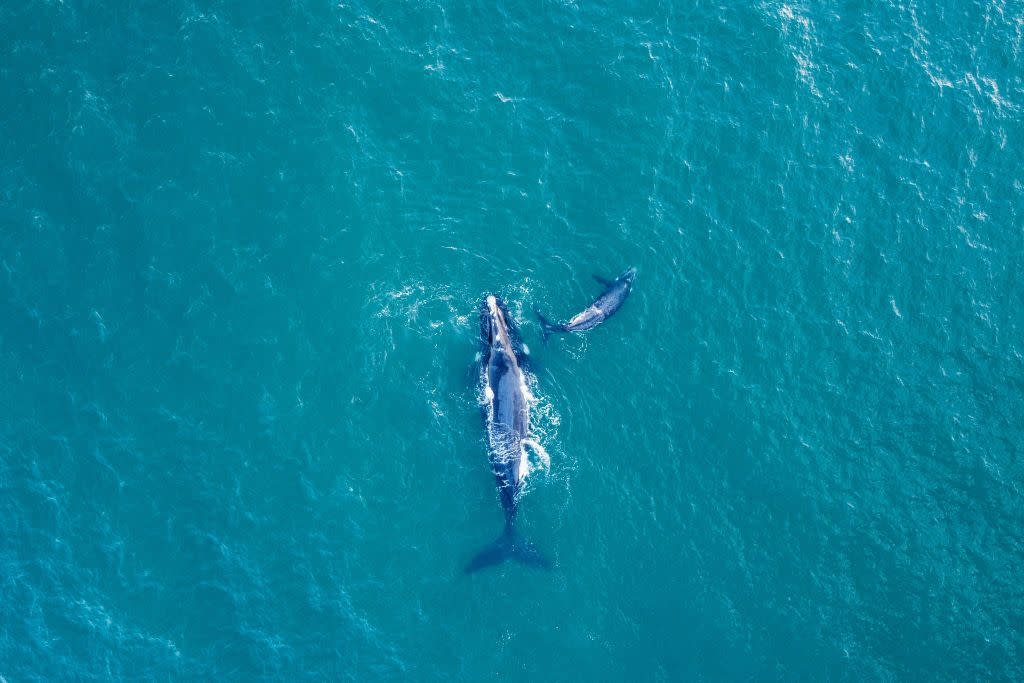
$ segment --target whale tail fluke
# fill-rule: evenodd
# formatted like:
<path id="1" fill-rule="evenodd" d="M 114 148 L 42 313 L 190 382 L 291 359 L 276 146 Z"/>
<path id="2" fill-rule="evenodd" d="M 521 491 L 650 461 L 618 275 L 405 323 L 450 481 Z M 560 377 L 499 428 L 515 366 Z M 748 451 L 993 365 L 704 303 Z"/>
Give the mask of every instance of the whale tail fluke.
<path id="1" fill-rule="evenodd" d="M 549 320 L 540 312 L 539 308 L 535 308 L 534 311 L 537 316 L 542 328 L 543 338 L 545 342 L 551 334 L 559 332 L 564 332 L 564 326 L 558 325 L 553 323 Z"/>
<path id="2" fill-rule="evenodd" d="M 545 569 L 552 569 L 552 562 L 545 556 L 531 543 L 527 541 L 517 534 L 513 525 L 507 525 L 501 537 L 478 553 L 467 565 L 465 570 L 467 574 L 512 560 L 516 561 L 526 566 Z"/>

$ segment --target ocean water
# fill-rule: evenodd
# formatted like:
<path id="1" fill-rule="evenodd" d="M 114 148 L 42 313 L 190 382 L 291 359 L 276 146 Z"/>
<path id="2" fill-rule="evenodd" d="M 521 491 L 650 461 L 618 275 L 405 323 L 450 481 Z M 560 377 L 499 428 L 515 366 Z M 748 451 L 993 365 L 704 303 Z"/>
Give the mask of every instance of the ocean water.
<path id="1" fill-rule="evenodd" d="M 763 2 L 252 2 L 26 0 L 0 4 L 0 681 L 66 680 L 852 680 L 1024 680 L 1024 429 L 1023 9 L 1020 0 Z M 520 508 L 522 532 L 556 561 L 550 572 L 509 565 L 466 576 L 464 563 L 501 531 L 502 514 L 488 463 L 475 365 L 478 303 L 490 292 L 506 298 L 529 346 L 536 435 L 552 457 L 549 471 L 532 474 Z M 612 276 L 630 264 L 640 271 L 632 297 L 615 317 L 591 333 L 542 341 L 534 306 L 564 321 L 599 293 L 591 274 Z"/>

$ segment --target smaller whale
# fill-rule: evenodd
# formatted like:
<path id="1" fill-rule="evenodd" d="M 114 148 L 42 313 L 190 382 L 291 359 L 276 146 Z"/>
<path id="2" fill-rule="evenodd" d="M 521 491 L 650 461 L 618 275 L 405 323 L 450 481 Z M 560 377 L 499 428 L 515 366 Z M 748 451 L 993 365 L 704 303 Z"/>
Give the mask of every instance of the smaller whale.
<path id="1" fill-rule="evenodd" d="M 629 295 L 636 276 L 636 268 L 630 267 L 615 279 L 611 281 L 595 275 L 594 278 L 606 288 L 591 305 L 564 324 L 556 324 L 551 322 L 543 316 L 539 310 L 534 309 L 542 326 L 543 336 L 545 340 L 553 333 L 565 333 L 590 330 L 612 316 L 622 305 Z"/>

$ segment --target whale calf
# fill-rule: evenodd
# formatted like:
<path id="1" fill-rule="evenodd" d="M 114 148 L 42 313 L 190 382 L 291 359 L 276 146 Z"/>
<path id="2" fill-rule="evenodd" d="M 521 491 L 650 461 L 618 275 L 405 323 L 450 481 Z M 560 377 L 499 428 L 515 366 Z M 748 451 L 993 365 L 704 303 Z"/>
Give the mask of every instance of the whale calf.
<path id="1" fill-rule="evenodd" d="M 534 309 L 542 326 L 543 336 L 546 341 L 552 333 L 584 331 L 592 329 L 613 315 L 622 305 L 629 295 L 636 276 L 636 268 L 630 267 L 615 279 L 610 281 L 598 276 L 594 276 L 605 288 L 601 295 L 587 308 L 562 325 L 551 322 L 543 316 L 539 310 Z"/>
<path id="2" fill-rule="evenodd" d="M 524 352 L 506 307 L 497 296 L 486 296 L 481 312 L 481 339 L 483 346 L 481 369 L 490 458 L 505 515 L 504 531 L 498 539 L 475 556 L 466 567 L 466 573 L 514 559 L 526 565 L 550 568 L 551 562 L 519 535 L 515 527 L 520 491 L 530 467 L 525 446 L 536 443 L 530 440 L 530 394 L 526 384 L 522 364 Z"/>

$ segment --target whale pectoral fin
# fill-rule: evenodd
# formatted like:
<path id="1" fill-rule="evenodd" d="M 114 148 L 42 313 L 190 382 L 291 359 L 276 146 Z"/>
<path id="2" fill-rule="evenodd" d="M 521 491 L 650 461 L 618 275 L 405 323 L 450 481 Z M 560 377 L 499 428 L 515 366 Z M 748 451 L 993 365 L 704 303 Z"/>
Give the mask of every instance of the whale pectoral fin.
<path id="1" fill-rule="evenodd" d="M 598 283 L 605 287 L 610 287 L 613 283 L 613 281 L 603 277 L 595 274 L 593 277 Z"/>

